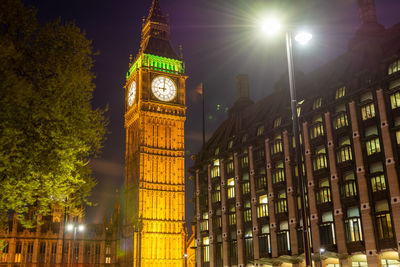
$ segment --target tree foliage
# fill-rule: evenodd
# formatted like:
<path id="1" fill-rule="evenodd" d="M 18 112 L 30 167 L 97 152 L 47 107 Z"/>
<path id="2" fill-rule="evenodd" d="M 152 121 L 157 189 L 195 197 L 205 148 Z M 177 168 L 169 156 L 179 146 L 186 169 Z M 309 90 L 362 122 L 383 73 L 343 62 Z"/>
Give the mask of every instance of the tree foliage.
<path id="1" fill-rule="evenodd" d="M 78 207 L 84 202 L 88 203 L 88 197 L 95 181 L 92 177 L 88 163 L 90 159 L 98 154 L 104 140 L 106 122 L 103 110 L 92 108 L 91 101 L 94 88 L 93 57 L 92 45 L 83 32 L 73 23 L 64 23 L 60 19 L 43 25 L 38 22 L 35 9 L 25 7 L 20 0 L 1 0 L 0 5 L 0 217 L 6 220 L 10 210 L 17 212 L 25 226 L 35 224 L 38 215 L 43 215 L 48 213 L 52 204 L 70 208 Z"/>

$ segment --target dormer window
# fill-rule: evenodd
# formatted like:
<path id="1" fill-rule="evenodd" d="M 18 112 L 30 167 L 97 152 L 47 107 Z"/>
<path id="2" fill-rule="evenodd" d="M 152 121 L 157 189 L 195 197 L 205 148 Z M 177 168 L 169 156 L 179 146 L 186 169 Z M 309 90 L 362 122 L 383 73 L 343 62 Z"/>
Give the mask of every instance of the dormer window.
<path id="1" fill-rule="evenodd" d="M 248 135 L 246 134 L 242 137 L 242 141 L 241 139 L 242 143 L 246 143 L 247 141 L 247 139 Z"/>
<path id="2" fill-rule="evenodd" d="M 264 125 L 261 125 L 263 126 L 259 126 L 257 129 L 257 131 L 256 135 L 259 136 L 263 135 L 264 133 Z"/>
<path id="3" fill-rule="evenodd" d="M 322 104 L 322 99 L 323 98 L 319 97 L 318 98 L 314 100 L 313 105 L 313 110 L 315 110 L 321 108 Z"/>
<path id="4" fill-rule="evenodd" d="M 282 119 L 283 118 L 279 117 L 275 119 L 273 125 L 274 128 L 276 128 L 280 126 L 281 126 L 282 120 Z"/>
<path id="5" fill-rule="evenodd" d="M 343 86 L 341 87 L 336 90 L 335 99 L 337 100 L 344 97 L 346 92 L 346 88 L 347 87 Z"/>
<path id="6" fill-rule="evenodd" d="M 400 59 L 397 59 L 397 60 L 391 63 L 388 68 L 388 75 L 390 75 L 399 71 L 400 71 Z"/>

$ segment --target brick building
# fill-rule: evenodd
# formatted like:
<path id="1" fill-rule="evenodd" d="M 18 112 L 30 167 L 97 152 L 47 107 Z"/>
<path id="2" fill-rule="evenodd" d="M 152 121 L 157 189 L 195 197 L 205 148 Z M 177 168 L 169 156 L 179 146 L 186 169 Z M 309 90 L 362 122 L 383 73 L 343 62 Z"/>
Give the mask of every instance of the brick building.
<path id="1" fill-rule="evenodd" d="M 317 266 L 399 266 L 400 232 L 400 189 L 399 185 L 400 127 L 400 23 L 387 29 L 377 22 L 374 1 L 370 0 L 358 0 L 361 26 L 349 43 L 347 52 L 307 75 L 298 74 L 296 78 L 298 93 L 298 111 L 301 128 L 301 143 L 303 154 L 303 172 L 307 181 L 307 203 L 313 260 Z M 301 229 L 302 225 L 293 138 L 287 75 L 276 83 L 274 92 L 256 103 L 249 100 L 248 76 L 242 75 L 238 77 L 239 97 L 230 110 L 228 119 L 223 122 L 196 157 L 195 163 L 191 170 L 195 184 L 196 214 L 196 266 L 300 266 L 304 259 Z"/>

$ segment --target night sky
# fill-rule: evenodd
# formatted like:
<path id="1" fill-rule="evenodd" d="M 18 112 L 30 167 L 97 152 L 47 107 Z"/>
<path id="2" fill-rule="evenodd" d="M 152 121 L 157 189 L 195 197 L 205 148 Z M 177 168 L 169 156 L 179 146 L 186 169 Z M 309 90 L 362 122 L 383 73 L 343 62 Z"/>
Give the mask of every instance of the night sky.
<path id="1" fill-rule="evenodd" d="M 359 20 L 356 0 L 328 0 L 278 1 L 279 5 L 273 5 L 272 1 L 237 0 L 160 0 L 164 13 L 169 15 L 171 27 L 172 42 L 175 48 L 182 44 L 187 73 L 187 117 L 185 132 L 186 158 L 186 168 L 191 167 L 190 155 L 198 152 L 201 147 L 201 100 L 192 92 L 201 81 L 205 86 L 206 108 L 207 119 L 206 128 L 208 137 L 227 116 L 226 110 L 233 104 L 237 97 L 236 74 L 250 74 L 250 97 L 256 101 L 264 97 L 273 90 L 273 85 L 286 70 L 286 61 L 283 35 L 268 40 L 254 25 L 258 17 L 273 10 L 284 18 L 291 17 L 296 25 L 304 25 L 313 32 L 314 37 L 310 45 L 294 48 L 296 68 L 307 73 L 329 61 L 346 51 L 348 41 L 359 27 Z M 65 21 L 75 21 L 78 26 L 86 32 L 88 38 L 93 41 L 94 50 L 100 53 L 95 59 L 96 87 L 93 106 L 103 108 L 108 105 L 109 131 L 101 157 L 92 161 L 92 165 L 98 184 L 93 191 L 92 200 L 98 205 L 87 209 L 87 220 L 94 223 L 101 222 L 105 214 L 110 215 L 114 204 L 116 189 L 123 190 L 125 135 L 123 120 L 124 108 L 124 92 L 125 76 L 128 69 L 129 55 L 135 56 L 139 48 L 142 17 L 147 16 L 151 0 L 30 0 L 25 2 L 38 8 L 39 21 L 45 22 L 60 17 Z M 400 22 L 400 0 L 376 0 L 378 21 L 387 28 Z M 194 205 L 189 201 L 193 194 L 193 184 L 186 174 L 186 219 L 188 223 L 193 219 Z M 287 8 L 282 5 L 293 2 L 301 4 L 296 8 Z"/>

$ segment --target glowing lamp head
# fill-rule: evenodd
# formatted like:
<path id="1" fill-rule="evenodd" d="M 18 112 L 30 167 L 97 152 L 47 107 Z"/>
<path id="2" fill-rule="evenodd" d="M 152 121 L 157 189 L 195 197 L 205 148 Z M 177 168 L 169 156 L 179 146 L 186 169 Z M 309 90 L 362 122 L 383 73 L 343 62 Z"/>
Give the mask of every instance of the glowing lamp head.
<path id="1" fill-rule="evenodd" d="M 74 225 L 72 224 L 68 224 L 66 227 L 67 231 L 72 231 L 74 227 Z"/>
<path id="2" fill-rule="evenodd" d="M 280 21 L 277 18 L 273 17 L 269 17 L 271 18 L 267 18 L 261 21 L 261 31 L 271 36 L 277 34 L 280 30 L 282 26 Z"/>
<path id="3" fill-rule="evenodd" d="M 85 230 L 85 226 L 83 225 L 79 225 L 78 228 L 79 231 L 82 232 Z"/>
<path id="4" fill-rule="evenodd" d="M 320 248 L 320 253 L 324 253 L 325 252 L 325 248 Z"/>
<path id="5" fill-rule="evenodd" d="M 304 45 L 308 43 L 312 38 L 312 34 L 308 32 L 302 31 L 297 34 L 296 33 L 295 40 L 302 45 Z"/>

